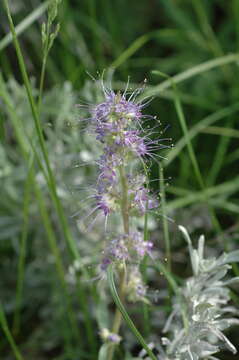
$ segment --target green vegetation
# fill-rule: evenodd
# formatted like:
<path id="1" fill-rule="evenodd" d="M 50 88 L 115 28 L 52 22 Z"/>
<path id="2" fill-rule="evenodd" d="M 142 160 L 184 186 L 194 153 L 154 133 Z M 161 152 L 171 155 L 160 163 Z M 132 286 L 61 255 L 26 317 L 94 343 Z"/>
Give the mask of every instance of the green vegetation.
<path id="1" fill-rule="evenodd" d="M 172 295 L 190 274 L 186 245 L 176 227 L 181 224 L 196 236 L 205 233 L 208 252 L 217 256 L 223 251 L 238 250 L 239 232 L 238 214 L 239 210 L 239 97 L 239 1 L 172 0 L 136 1 L 83 0 L 17 1 L 3 0 L 0 5 L 1 34 L 0 43 L 0 170 L 1 187 L 0 208 L 0 358 L 6 360 L 16 359 L 23 360 L 88 360 L 107 360 L 107 343 L 103 345 L 99 334 L 101 328 L 111 328 L 115 300 L 124 317 L 123 332 L 125 339 L 115 352 L 114 359 L 135 360 L 143 346 L 153 360 L 155 355 L 147 345 L 154 335 L 161 338 L 165 321 L 172 308 Z M 100 79 L 117 91 L 124 90 L 129 77 L 129 89 L 146 86 L 140 97 L 153 98 L 146 109 L 148 114 L 156 115 L 162 125 L 154 137 L 171 138 L 172 149 L 159 150 L 162 161 L 149 163 L 149 188 L 162 199 L 157 213 L 150 213 L 139 226 L 144 233 L 145 240 L 152 239 L 157 260 L 145 259 L 142 265 L 143 278 L 148 280 L 149 303 L 122 304 L 117 292 L 117 281 L 110 267 L 107 279 L 99 279 L 98 265 L 107 236 L 104 232 L 104 222 L 98 222 L 89 230 L 91 204 L 86 197 L 85 189 L 90 187 L 97 177 L 94 162 L 99 156 L 101 149 L 80 119 L 86 117 L 85 109 L 76 104 L 95 104 L 102 99 Z M 226 335 L 239 348 L 237 327 L 229 329 Z M 239 306 L 238 286 L 233 284 L 231 291 L 235 306 Z M 222 351 L 217 358 L 237 360 L 239 356 Z M 238 267 L 234 264 L 230 275 L 239 273 Z M 157 119 L 152 119 L 151 126 L 155 126 Z"/>

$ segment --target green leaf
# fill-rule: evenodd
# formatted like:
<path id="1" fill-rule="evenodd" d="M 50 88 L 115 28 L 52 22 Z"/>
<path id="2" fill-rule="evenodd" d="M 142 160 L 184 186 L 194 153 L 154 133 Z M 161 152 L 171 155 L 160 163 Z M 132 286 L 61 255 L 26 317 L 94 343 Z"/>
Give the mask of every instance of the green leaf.
<path id="1" fill-rule="evenodd" d="M 107 356 L 109 347 L 113 345 L 109 343 L 106 343 L 102 345 L 99 351 L 98 358 L 98 360 L 107 360 Z"/>

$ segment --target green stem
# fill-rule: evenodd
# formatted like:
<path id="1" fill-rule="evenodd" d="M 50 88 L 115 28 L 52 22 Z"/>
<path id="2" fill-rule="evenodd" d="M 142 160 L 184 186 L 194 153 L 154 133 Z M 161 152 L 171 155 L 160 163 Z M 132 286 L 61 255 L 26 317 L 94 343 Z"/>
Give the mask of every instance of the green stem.
<path id="1" fill-rule="evenodd" d="M 125 170 L 123 165 L 119 167 L 120 178 L 122 191 L 121 210 L 122 217 L 123 221 L 124 231 L 126 234 L 129 234 L 129 216 L 128 197 L 128 187 L 127 178 L 125 174 Z"/>
<path id="2" fill-rule="evenodd" d="M 126 270 L 124 265 L 123 269 L 121 269 L 120 273 L 120 277 L 119 281 L 120 285 L 119 292 L 120 299 L 123 304 L 125 296 L 126 275 Z M 112 333 L 117 334 L 119 333 L 122 321 L 122 316 L 121 312 L 117 307 L 115 311 L 115 312 L 112 329 Z M 115 348 L 115 344 L 112 343 L 112 346 L 110 347 L 109 348 L 107 360 L 113 360 L 114 356 Z"/>
<path id="3" fill-rule="evenodd" d="M 20 252 L 18 264 L 18 272 L 16 296 L 16 304 L 13 322 L 13 333 L 18 335 L 20 328 L 20 313 L 22 301 L 24 275 L 24 273 L 26 254 L 26 243 L 28 231 L 29 221 L 29 214 L 30 194 L 32 186 L 33 174 L 33 158 L 30 159 L 29 170 L 28 175 L 26 181 L 24 193 L 23 214 L 23 225 L 20 246 Z"/>
<path id="4" fill-rule="evenodd" d="M 44 84 L 45 74 L 46 68 L 46 64 L 47 56 L 45 55 L 44 54 L 43 59 L 41 71 L 40 80 L 39 90 L 38 103 L 38 111 L 40 114 L 41 105 L 42 101 L 42 97 Z"/>
<path id="5" fill-rule="evenodd" d="M 51 223 L 47 208 L 46 207 L 42 193 L 35 180 L 34 185 L 34 190 L 38 204 L 40 213 L 44 227 L 46 232 L 49 245 L 51 251 L 54 256 L 55 264 L 57 275 L 61 284 L 62 296 L 65 301 L 67 313 L 69 318 L 69 322 L 71 326 L 72 333 L 74 333 L 76 340 L 80 334 L 78 325 L 74 316 L 73 306 L 71 302 L 71 298 L 68 295 L 67 285 L 65 277 L 66 270 L 65 269 L 62 261 L 60 252 L 57 245 L 57 241 L 54 230 Z"/>
<path id="6" fill-rule="evenodd" d="M 121 212 L 123 223 L 124 230 L 125 234 L 129 234 L 129 217 L 128 194 L 128 188 L 127 177 L 126 177 L 124 165 L 121 165 L 119 168 L 120 179 L 121 185 Z M 119 283 L 119 294 L 121 302 L 124 303 L 125 299 L 126 276 L 126 269 L 124 264 L 120 270 Z M 118 334 L 121 326 L 122 320 L 122 315 L 119 309 L 117 307 L 116 309 L 113 322 L 112 331 L 114 334 Z M 115 344 L 113 344 L 109 349 L 107 360 L 112 360 L 114 356 Z"/>
<path id="7" fill-rule="evenodd" d="M 150 329 L 149 312 L 149 306 L 144 301 L 142 305 L 143 309 L 143 314 L 144 322 L 143 320 L 144 326 L 145 336 L 147 336 L 148 337 L 150 333 Z M 144 282 L 146 283 L 147 281 L 147 261 L 148 257 L 149 256 L 145 255 L 143 261 L 142 260 L 141 270 Z M 144 241 L 147 242 L 148 240 L 148 214 L 146 210 L 144 217 Z M 147 207 L 148 209 L 148 205 L 147 203 Z"/>
<path id="8" fill-rule="evenodd" d="M 33 117 L 34 123 L 40 146 L 42 152 L 48 175 L 49 179 L 49 184 L 50 192 L 52 196 L 60 221 L 65 238 L 70 251 L 73 258 L 80 259 L 80 255 L 77 247 L 73 239 L 69 229 L 63 209 L 61 203 L 57 194 L 56 185 L 55 179 L 51 168 L 47 150 L 44 140 L 44 138 L 39 116 L 38 110 L 33 96 L 31 87 L 20 46 L 17 37 L 8 2 L 8 0 L 4 0 L 4 3 L 13 39 L 13 42 L 15 47 L 20 68 L 26 90 Z"/>
<path id="9" fill-rule="evenodd" d="M 32 94 L 31 86 L 29 81 L 21 51 L 17 38 L 14 25 L 11 16 L 7 0 L 4 0 L 8 18 L 19 63 L 31 108 L 36 130 L 46 167 L 46 171 L 40 160 L 38 153 L 34 151 L 34 147 L 32 146 L 33 150 L 45 177 L 58 214 L 65 238 L 72 256 L 74 258 L 80 259 L 79 251 L 73 239 L 67 223 L 63 208 L 57 194 L 55 178 L 51 169 L 46 146 L 44 141 L 42 129 L 39 117 L 39 112 Z M 26 140 L 22 135 L 25 129 L 20 128 L 21 124 L 18 120 L 16 115 L 14 113 L 13 119 L 15 120 L 14 125 L 17 132 L 19 142 L 23 150 L 24 156 L 27 160 L 29 147 L 25 140 Z M 87 318 L 86 324 L 89 340 L 91 347 L 95 349 L 96 347 L 93 328 L 90 316 L 87 312 L 86 318 Z M 79 284 L 77 284 L 81 306 L 85 311 L 89 312 L 86 302 L 84 302 L 85 294 L 83 294 L 83 290 Z M 45 71 L 43 68 L 41 77 L 40 94 L 43 90 L 44 73 Z M 82 270 L 85 275 L 87 272 L 84 267 Z M 0 75 L 0 85 L 3 81 Z M 34 175 L 32 176 L 35 181 Z"/>
<path id="10" fill-rule="evenodd" d="M 9 329 L 9 328 L 4 312 L 4 311 L 2 306 L 0 302 L 0 324 L 5 335 L 12 349 L 16 359 L 19 360 L 24 360 L 23 356 L 21 354 Z"/>
<path id="11" fill-rule="evenodd" d="M 39 88 L 38 105 L 38 114 L 40 114 L 40 110 L 41 106 L 43 91 L 45 76 L 46 67 L 47 59 L 49 51 L 50 30 L 49 16 L 49 12 L 48 15 L 48 19 L 46 25 L 46 39 L 43 45 L 43 57 L 41 71 Z"/>
<path id="12" fill-rule="evenodd" d="M 114 281 L 112 264 L 110 265 L 107 272 L 108 274 L 108 279 L 110 287 L 111 292 L 114 300 L 124 319 L 126 323 L 133 333 L 139 342 L 146 351 L 149 356 L 151 360 L 157 360 L 151 349 L 148 346 L 144 339 L 135 326 L 133 322 L 129 316 L 117 292 Z"/>

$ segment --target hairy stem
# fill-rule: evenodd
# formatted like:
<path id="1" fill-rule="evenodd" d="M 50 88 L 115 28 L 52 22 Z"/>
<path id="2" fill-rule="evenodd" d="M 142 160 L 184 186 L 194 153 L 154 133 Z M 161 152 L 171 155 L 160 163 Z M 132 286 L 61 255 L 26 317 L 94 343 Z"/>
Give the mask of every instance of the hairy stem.
<path id="1" fill-rule="evenodd" d="M 124 230 L 125 234 L 129 234 L 129 215 L 128 196 L 128 184 L 124 166 L 122 164 L 119 169 L 120 175 L 121 187 L 122 191 L 121 204 L 121 211 L 123 222 Z"/>
<path id="2" fill-rule="evenodd" d="M 121 212 L 123 223 L 124 230 L 125 234 L 129 234 L 129 216 L 128 193 L 128 186 L 127 177 L 125 173 L 125 168 L 122 164 L 119 168 L 120 179 L 121 185 Z M 119 274 L 119 292 L 120 300 L 124 303 L 125 298 L 126 276 L 126 271 L 125 264 L 123 264 Z M 118 308 L 117 308 L 115 312 L 113 324 L 112 329 L 112 333 L 118 334 L 121 326 L 122 320 L 122 315 Z M 114 356 L 115 344 L 113 344 L 109 349 L 107 360 L 112 360 Z"/>

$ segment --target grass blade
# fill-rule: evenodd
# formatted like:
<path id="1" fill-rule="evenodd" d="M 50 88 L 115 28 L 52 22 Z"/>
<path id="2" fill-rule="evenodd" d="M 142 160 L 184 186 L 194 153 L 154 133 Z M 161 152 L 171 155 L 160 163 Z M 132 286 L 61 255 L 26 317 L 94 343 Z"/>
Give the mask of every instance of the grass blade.
<path id="1" fill-rule="evenodd" d="M 182 197 L 167 203 L 167 211 L 172 211 L 181 207 L 184 207 L 191 204 L 201 202 L 203 203 L 205 201 L 205 197 L 210 201 L 214 196 L 218 196 L 223 195 L 224 198 L 238 191 L 239 187 L 239 176 L 235 178 L 231 181 L 225 182 L 222 184 L 212 187 L 205 189 L 206 190 L 191 193 L 190 191 L 188 195 L 182 194 Z M 172 186 L 166 191 L 168 191 L 173 188 Z"/>
<path id="2" fill-rule="evenodd" d="M 16 51 L 20 69 L 26 90 L 33 117 L 34 123 L 40 146 L 46 166 L 50 184 L 49 189 L 53 199 L 60 221 L 65 238 L 67 242 L 68 247 L 73 258 L 80 259 L 80 255 L 77 247 L 71 235 L 65 216 L 62 206 L 57 194 L 55 179 L 49 161 L 47 149 L 45 145 L 42 129 L 36 104 L 35 103 L 28 75 L 26 69 L 23 57 L 19 43 L 17 37 L 14 24 L 11 15 L 8 0 L 4 0 L 6 11 L 9 22 L 14 44 Z"/>
<path id="3" fill-rule="evenodd" d="M 21 34 L 31 26 L 36 20 L 40 18 L 40 17 L 46 10 L 50 1 L 46 1 L 35 9 L 32 13 L 25 17 L 26 18 L 15 27 L 15 28 L 17 36 L 19 36 Z M 0 42 L 0 51 L 1 51 L 5 48 L 12 42 L 13 38 L 12 34 L 10 33 L 8 33 Z"/>
<path id="4" fill-rule="evenodd" d="M 164 81 L 160 84 L 151 89 L 145 91 L 144 96 L 152 96 L 158 93 L 163 91 L 168 88 L 172 87 L 172 83 L 177 84 L 190 78 L 197 75 L 210 70 L 230 63 L 237 62 L 239 59 L 239 54 L 237 53 L 235 54 L 231 54 L 220 57 L 217 58 L 197 65 L 178 74 Z M 153 71 L 154 74 L 158 74 L 158 71 Z"/>
<path id="5" fill-rule="evenodd" d="M 18 334 L 20 329 L 20 312 L 21 308 L 23 291 L 24 273 L 25 268 L 26 250 L 26 244 L 28 232 L 29 220 L 29 213 L 30 197 L 32 185 L 33 175 L 33 158 L 30 158 L 29 162 L 27 179 L 26 180 L 24 192 L 23 209 L 23 220 L 22 233 L 20 243 L 20 251 L 18 264 L 18 268 L 17 275 L 18 273 L 17 281 L 16 300 L 16 304 L 13 323 L 13 329 L 14 334 Z"/>
<path id="6" fill-rule="evenodd" d="M 133 322 L 129 316 L 127 312 L 120 299 L 115 286 L 112 266 L 109 266 L 108 273 L 108 280 L 111 292 L 115 303 L 117 307 L 121 313 L 126 323 L 140 343 L 147 353 L 152 360 L 157 360 L 157 358 L 156 357 L 148 346 L 144 339 L 135 326 Z"/>
<path id="7" fill-rule="evenodd" d="M 168 166 L 178 155 L 187 143 L 187 140 L 190 140 L 190 141 L 201 132 L 206 128 L 211 125 L 218 121 L 219 121 L 226 117 L 238 112 L 239 110 L 239 103 L 237 102 L 210 115 L 206 117 L 200 121 L 194 126 L 190 129 L 188 129 L 188 133 L 187 138 L 185 136 L 180 139 L 175 145 L 173 149 L 168 153 L 167 158 L 165 161 L 163 161 L 164 166 Z"/>
<path id="8" fill-rule="evenodd" d="M 187 126 L 186 121 L 182 107 L 181 103 L 177 94 L 177 90 L 175 86 L 175 104 L 176 112 L 178 116 L 180 123 L 186 142 L 189 154 L 194 170 L 197 180 L 201 188 L 204 189 L 204 183 L 199 167 L 191 141 L 189 137 L 188 127 Z"/>
<path id="9" fill-rule="evenodd" d="M 166 208 L 166 196 L 165 191 L 164 176 L 164 172 L 163 168 L 162 163 L 159 164 L 159 168 L 160 196 L 161 202 L 162 216 L 163 228 L 163 232 L 164 236 L 166 253 L 167 268 L 170 272 L 171 266 L 171 250 L 169 234 L 168 224 Z"/>
<path id="10" fill-rule="evenodd" d="M 4 311 L 2 306 L 0 302 L 0 323 L 3 331 L 12 349 L 16 359 L 19 360 L 24 360 L 18 348 L 10 331 L 9 328 L 4 312 Z"/>

